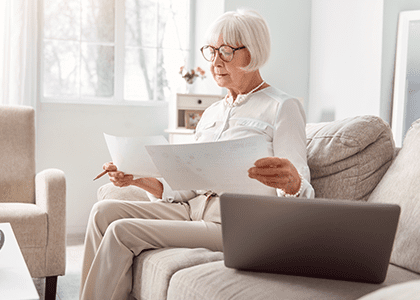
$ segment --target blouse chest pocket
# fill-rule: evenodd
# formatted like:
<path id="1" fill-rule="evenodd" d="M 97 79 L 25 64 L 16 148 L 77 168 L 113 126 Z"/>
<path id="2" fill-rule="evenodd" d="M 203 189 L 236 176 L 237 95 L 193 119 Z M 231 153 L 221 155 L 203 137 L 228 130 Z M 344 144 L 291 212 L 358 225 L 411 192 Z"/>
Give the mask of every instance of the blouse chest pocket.
<path id="1" fill-rule="evenodd" d="M 201 137 L 207 139 L 208 135 L 209 136 L 213 137 L 216 124 L 215 120 L 214 122 L 210 122 L 197 126 L 197 131 L 196 129 L 195 138 L 197 142 Z"/>
<path id="2" fill-rule="evenodd" d="M 267 123 L 262 121 L 249 119 L 241 119 L 236 122 L 236 126 L 238 130 L 252 132 L 264 135 L 271 139 L 273 135 L 273 128 Z"/>
<path id="3" fill-rule="evenodd" d="M 254 128 L 263 131 L 267 131 L 267 130 L 269 127 L 270 126 L 266 123 L 261 121 L 255 120 L 238 120 L 237 123 L 238 126 L 242 126 Z"/>

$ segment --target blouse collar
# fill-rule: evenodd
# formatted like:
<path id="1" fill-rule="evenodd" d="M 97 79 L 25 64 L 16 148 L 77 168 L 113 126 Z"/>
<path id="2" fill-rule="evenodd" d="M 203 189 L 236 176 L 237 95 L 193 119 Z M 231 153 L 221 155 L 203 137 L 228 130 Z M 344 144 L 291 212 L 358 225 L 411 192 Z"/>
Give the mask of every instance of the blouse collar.
<path id="1" fill-rule="evenodd" d="M 234 101 L 232 96 L 227 97 L 229 96 L 227 94 L 225 97 L 225 101 L 231 108 L 239 105 L 245 101 L 248 97 L 251 94 L 260 88 L 266 82 L 264 81 L 260 84 L 248 93 L 246 94 L 241 94 L 237 95 L 236 100 Z"/>

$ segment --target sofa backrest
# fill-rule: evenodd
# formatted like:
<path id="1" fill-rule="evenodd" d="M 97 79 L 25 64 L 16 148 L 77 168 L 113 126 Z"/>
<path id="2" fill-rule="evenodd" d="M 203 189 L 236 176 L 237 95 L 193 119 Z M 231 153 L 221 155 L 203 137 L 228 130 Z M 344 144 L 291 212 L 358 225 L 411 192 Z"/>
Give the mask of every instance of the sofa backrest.
<path id="1" fill-rule="evenodd" d="M 359 200 L 366 201 L 389 167 L 394 157 L 395 148 L 391 128 L 381 118 L 374 116 L 360 116 L 326 123 L 306 124 L 308 165 L 311 172 L 311 183 L 314 188 L 316 198 Z"/>
<path id="2" fill-rule="evenodd" d="M 0 202 L 11 202 L 34 203 L 35 199 L 34 191 L 35 187 L 35 130 L 34 117 L 35 115 L 33 107 L 17 106 L 0 106 L 0 164 L 1 168 L 0 177 Z"/>
<path id="3" fill-rule="evenodd" d="M 391 263 L 413 271 L 420 274 L 420 119 L 412 123 L 404 139 L 403 145 L 396 158 L 392 163 L 384 177 L 372 193 L 368 201 L 372 203 L 385 203 L 396 204 L 401 207 L 401 212 L 393 249 L 391 257 Z"/>

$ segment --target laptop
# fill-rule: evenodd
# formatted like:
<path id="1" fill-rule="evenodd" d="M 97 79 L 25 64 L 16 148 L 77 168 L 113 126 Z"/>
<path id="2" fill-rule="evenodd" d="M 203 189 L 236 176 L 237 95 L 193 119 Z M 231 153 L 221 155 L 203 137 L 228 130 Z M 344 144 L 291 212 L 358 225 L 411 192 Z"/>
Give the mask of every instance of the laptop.
<path id="1" fill-rule="evenodd" d="M 285 274 L 374 283 L 382 283 L 386 276 L 400 213 L 400 206 L 391 204 L 380 204 L 355 201 L 295 198 L 286 198 L 225 193 L 220 196 L 224 258 L 225 266 L 242 270 Z"/>

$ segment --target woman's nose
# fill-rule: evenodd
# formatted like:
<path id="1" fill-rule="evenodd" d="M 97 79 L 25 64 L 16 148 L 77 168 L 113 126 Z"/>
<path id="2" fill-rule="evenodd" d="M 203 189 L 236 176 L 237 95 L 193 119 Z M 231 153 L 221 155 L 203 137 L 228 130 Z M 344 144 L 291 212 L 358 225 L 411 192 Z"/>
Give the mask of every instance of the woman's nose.
<path id="1" fill-rule="evenodd" d="M 217 51 L 216 50 L 214 58 L 212 62 L 213 66 L 219 66 L 223 65 L 224 61 L 220 58 L 220 53 L 221 52 Z"/>

